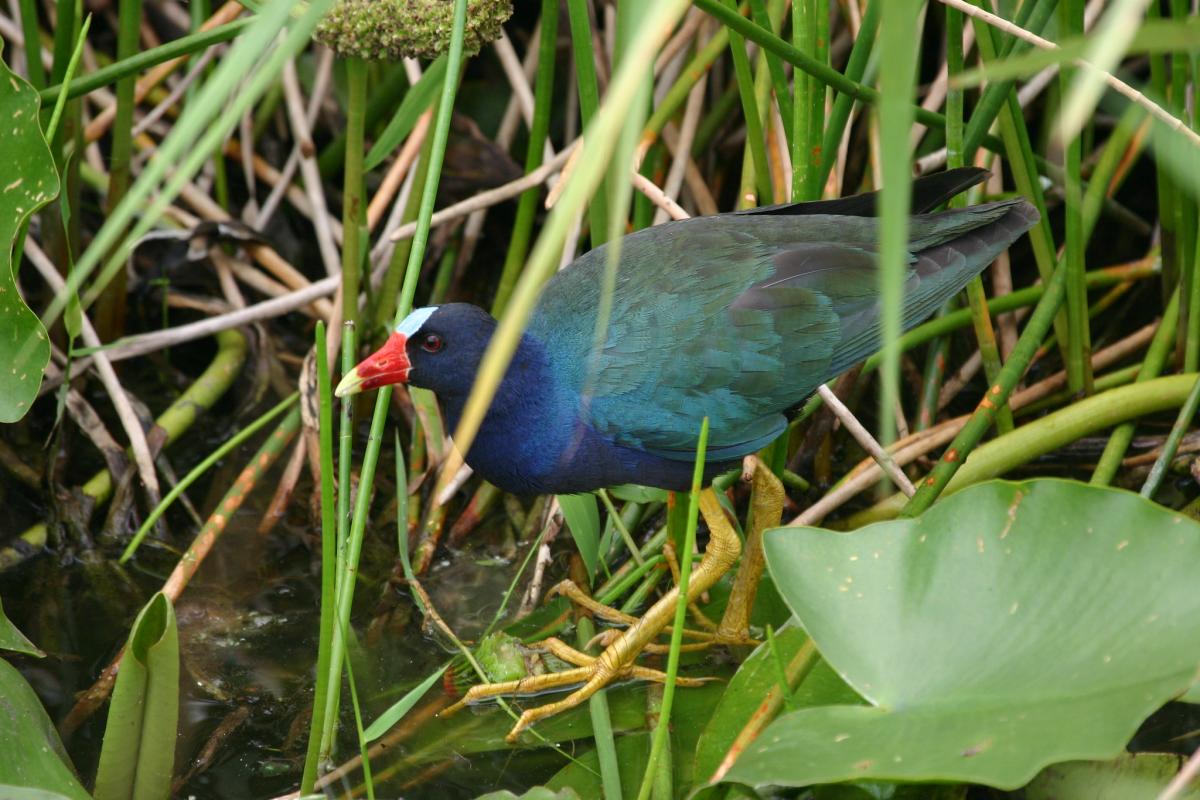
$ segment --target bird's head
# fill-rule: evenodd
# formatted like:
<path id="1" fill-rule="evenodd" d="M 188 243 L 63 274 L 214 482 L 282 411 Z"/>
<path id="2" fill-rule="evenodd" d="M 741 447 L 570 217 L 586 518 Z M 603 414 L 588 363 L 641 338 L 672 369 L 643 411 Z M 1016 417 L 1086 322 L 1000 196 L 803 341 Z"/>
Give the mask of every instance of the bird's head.
<path id="1" fill-rule="evenodd" d="M 338 398 L 387 385 L 402 383 L 430 389 L 444 397 L 469 392 L 478 366 L 497 324 L 487 312 L 473 305 L 460 303 L 415 309 L 395 328 L 383 346 L 361 362 L 342 378 L 335 391 Z"/>

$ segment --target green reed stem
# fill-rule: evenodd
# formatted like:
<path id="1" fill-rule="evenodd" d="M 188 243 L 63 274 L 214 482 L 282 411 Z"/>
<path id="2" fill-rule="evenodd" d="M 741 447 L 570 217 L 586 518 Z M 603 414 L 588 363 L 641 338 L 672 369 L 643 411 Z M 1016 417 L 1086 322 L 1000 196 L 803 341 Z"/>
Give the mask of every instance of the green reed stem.
<path id="1" fill-rule="evenodd" d="M 365 224 L 365 210 L 363 175 L 363 161 L 365 142 L 365 117 L 368 84 L 367 63 L 360 58 L 352 57 L 345 60 L 347 102 L 346 113 L 346 145 L 344 153 L 343 194 L 342 295 L 344 321 L 357 323 L 362 259 L 362 231 Z"/>
<path id="2" fill-rule="evenodd" d="M 120 556 L 119 563 L 125 563 L 132 557 L 152 526 L 156 523 L 179 496 L 207 471 L 230 452 L 242 444 L 267 424 L 293 405 L 299 395 L 293 393 L 222 444 L 205 458 L 178 481 L 146 518 Z"/>
<path id="3" fill-rule="evenodd" d="M 964 166 L 967 153 L 963 120 L 964 98 L 962 89 L 955 86 L 955 78 L 962 73 L 964 66 L 962 47 L 963 21 L 961 11 L 946 6 L 947 65 L 950 84 L 946 99 L 947 124 L 946 129 L 947 168 L 952 169 Z M 1000 353 L 988 307 L 981 276 L 976 276 L 967 285 L 966 292 L 984 371 L 989 385 L 994 384 L 998 377 L 1002 366 Z M 996 423 L 998 433 L 1005 433 L 1013 429 L 1012 411 L 1006 403 L 998 409 Z M 965 207 L 966 198 L 960 194 L 950 200 L 950 207 Z"/>
<path id="4" fill-rule="evenodd" d="M 1140 491 L 1141 496 L 1152 500 L 1178 450 L 1183 437 L 1200 407 L 1200 377 L 1194 384 L 1178 414 L 1175 422 L 1163 446 L 1162 451 L 1154 463 Z"/>
<path id="5" fill-rule="evenodd" d="M 436 120 L 431 135 L 430 159 L 414 236 L 394 321 L 397 325 L 411 309 L 429 232 L 431 218 L 448 137 L 452 110 L 463 58 L 463 42 L 467 0 L 455 0 L 453 30 L 447 61 L 447 68 Z M 331 678 L 340 676 L 345 646 L 340 630 L 348 628 L 358 564 L 370 506 L 371 490 L 377 466 L 392 388 L 386 385 L 377 394 L 368 440 L 360 470 L 359 491 L 356 497 L 340 582 L 330 668 Z M 327 705 L 326 729 L 322 738 L 322 752 L 328 752 L 332 739 L 332 728 L 337 716 L 336 689 L 331 681 L 330 701 Z"/>
<path id="6" fill-rule="evenodd" d="M 770 171 L 765 149 L 765 142 L 761 120 L 755 96 L 754 80 L 745 46 L 745 38 L 732 28 L 729 33 L 729 42 L 741 104 L 746 125 L 746 146 L 751 158 L 755 177 L 754 183 L 760 198 L 770 198 L 772 194 L 770 186 Z M 738 207 L 745 207 L 745 192 L 744 187 L 738 202 Z M 726 4 L 736 9 L 736 0 L 723 0 Z M 745 22 L 755 29 L 762 30 L 750 22 Z M 732 12 L 740 20 L 744 20 L 736 12 Z M 743 176 L 743 188 L 747 181 Z"/>
<path id="7" fill-rule="evenodd" d="M 665 126 L 685 104 L 688 94 L 703 75 L 707 73 L 715 61 L 728 45 L 728 29 L 721 27 L 696 53 L 683 69 L 680 75 L 653 110 L 645 125 L 645 136 L 650 139 L 656 138 Z"/>
<path id="8" fill-rule="evenodd" d="M 559 5 L 558 0 L 542 0 L 541 29 L 535 86 L 534 111 L 526 153 L 525 169 L 526 175 L 541 166 L 555 99 L 553 94 L 556 53 Z M 526 257 L 541 195 L 540 188 L 531 188 L 522 194 L 519 201 L 509 246 L 491 310 L 492 315 L 498 317 L 503 313 Z"/>
<path id="9" fill-rule="evenodd" d="M 824 133 L 820 165 L 816 174 L 816 184 L 823 186 L 836 163 L 839 146 L 853 106 L 858 97 L 856 93 L 834 86 L 837 91 Z M 844 73 L 845 77 L 856 86 L 860 85 L 869 63 L 877 31 L 883 3 L 868 3 L 863 17 L 858 35 L 855 39 Z M 808 73 L 823 84 L 831 85 L 818 75 Z"/>
<path id="10" fill-rule="evenodd" d="M 596 72 L 590 17 L 586 0 L 567 0 L 567 5 L 578 91 L 582 127 L 585 131 L 600 107 L 598 78 Z M 593 248 L 604 242 L 608 234 L 606 199 L 607 195 L 603 180 L 595 198 L 589 205 L 588 214 L 591 240 Z"/>
<path id="11" fill-rule="evenodd" d="M 42 89 L 46 82 L 46 76 L 41 57 L 41 33 L 38 23 L 38 3 L 34 0 L 19 0 L 18 6 L 21 19 L 22 35 L 25 43 L 24 54 L 29 82 L 35 89 Z M 43 96 L 43 105 L 49 104 Z"/>
<path id="12" fill-rule="evenodd" d="M 768 70 L 775 99 L 778 103 L 785 132 L 789 144 L 793 142 L 793 106 L 792 97 L 787 88 L 787 81 L 782 61 L 775 52 L 763 51 L 763 55 Z M 750 7 L 755 24 L 767 30 L 776 32 L 779 26 L 773 23 L 772 16 L 768 11 L 765 0 L 750 0 Z"/>
<path id="13" fill-rule="evenodd" d="M 882 186 L 879 204 L 879 277 L 882 308 L 881 333 L 883 342 L 879 414 L 879 436 L 885 447 L 894 437 L 896 425 L 894 410 L 899 400 L 900 357 L 899 340 L 902 333 L 903 287 L 908 258 L 908 221 L 911 204 L 911 165 L 909 138 L 914 116 L 912 103 L 916 74 L 917 51 L 912 44 L 918 39 L 917 22 L 920 4 L 917 0 L 892 0 L 884 6 L 881 22 L 880 58 L 881 62 L 880 84 L 882 93 L 878 109 Z"/>
<path id="14" fill-rule="evenodd" d="M 317 320 L 314 344 L 315 348 L 319 409 L 318 435 L 321 484 L 321 586 L 318 651 L 310 730 L 300 788 L 300 795 L 311 794 L 316 781 L 321 754 L 321 740 L 325 725 L 330 679 L 330 664 L 334 618 L 336 608 L 337 526 L 335 502 L 333 445 L 332 394 L 324 321 Z"/>
<path id="15" fill-rule="evenodd" d="M 249 17 L 205 31 L 187 35 L 112 63 L 66 83 L 68 99 L 78 97 L 114 83 L 127 76 L 134 76 L 154 66 L 178 57 L 200 52 L 214 45 L 232 40 L 254 21 Z M 60 83 L 42 89 L 39 94 L 43 103 L 53 102 L 62 92 L 64 85 Z"/>
<path id="16" fill-rule="evenodd" d="M 1161 373 L 1169 357 L 1174 343 L 1180 310 L 1180 292 L 1178 287 L 1172 295 L 1138 372 L 1135 382 L 1145 382 L 1157 378 Z M 1112 433 L 1090 479 L 1090 484 L 1107 485 L 1114 479 L 1134 435 L 1136 423 L 1128 422 L 1117 427 Z"/>
<path id="17" fill-rule="evenodd" d="M 964 138 L 964 160 L 969 163 L 974 161 L 974 152 L 980 147 L 993 123 L 1011 95 L 1015 81 L 991 81 L 984 90 L 972 113 Z M 1036 34 L 1041 34 L 1053 14 L 1058 0 L 1031 0 L 1021 4 L 1013 23 Z M 998 34 L 995 41 L 991 36 L 979 47 L 986 60 L 993 60 L 988 54 L 994 45 L 996 57 L 1003 58 L 1024 52 L 1033 46 L 1023 41 Z"/>
<path id="18" fill-rule="evenodd" d="M 709 420 L 706 415 L 702 421 L 697 446 L 697 451 L 687 513 L 685 534 L 680 554 L 678 595 L 668 656 L 659 723 L 655 730 L 643 779 L 637 800 L 647 800 L 655 781 L 656 767 L 663 753 L 668 734 L 688 603 L 688 589 L 692 566 L 692 555 L 696 547 L 696 533 L 706 448 L 709 434 Z"/>
<path id="19" fill-rule="evenodd" d="M 916 517 L 933 503 L 981 440 L 984 434 L 994 421 L 997 408 L 1007 402 L 1010 393 L 1022 377 L 1039 345 L 1051 326 L 1065 295 L 1067 272 L 1065 265 L 1060 265 L 1048 283 L 1040 301 L 1034 310 L 1009 359 L 1002 369 L 997 381 L 991 385 L 974 413 L 926 478 L 920 482 L 917 491 L 900 512 L 903 517 Z"/>
<path id="20" fill-rule="evenodd" d="M 996 477 L 1090 434 L 1132 419 L 1180 407 L 1194 387 L 1198 376 L 1191 373 L 1160 378 L 1143 383 L 1125 386 L 1083 399 L 1044 417 L 1024 424 L 1012 432 L 981 445 L 945 488 L 946 493 L 952 493 L 984 480 Z M 846 527 L 852 529 L 862 525 L 894 517 L 905 508 L 906 499 L 902 493 L 897 493 L 846 520 Z"/>
<path id="21" fill-rule="evenodd" d="M 1083 281 L 1085 240 L 1083 236 L 1081 175 L 1082 141 L 1080 135 L 1076 135 L 1064 143 L 1065 167 L 1064 203 L 1065 241 L 1063 257 L 1068 270 L 1066 305 L 1069 338 L 1066 342 L 1065 366 L 1069 389 L 1091 395 L 1093 390 L 1090 357 L 1090 335 L 1087 312 L 1086 288 Z M 1060 0 L 1059 28 L 1063 36 L 1080 34 L 1083 30 L 1083 0 Z M 1076 70 L 1065 62 L 1060 68 L 1060 84 L 1064 97 L 1073 83 Z"/>

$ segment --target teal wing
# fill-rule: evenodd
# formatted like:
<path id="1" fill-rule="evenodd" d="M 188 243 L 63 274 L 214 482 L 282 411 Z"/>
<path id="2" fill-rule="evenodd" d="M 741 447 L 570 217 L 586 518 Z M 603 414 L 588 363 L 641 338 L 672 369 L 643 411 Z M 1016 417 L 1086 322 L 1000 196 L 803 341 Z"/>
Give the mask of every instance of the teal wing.
<path id="1" fill-rule="evenodd" d="M 580 413 L 597 431 L 624 445 L 680 460 L 691 458 L 702 417 L 710 417 L 709 458 L 725 461 L 756 450 L 778 436 L 786 424 L 782 412 L 879 347 L 879 316 L 875 218 L 817 214 L 799 217 L 724 215 L 669 223 L 624 237 L 614 280 L 609 321 L 596 347 L 598 310 L 609 248 L 594 249 L 561 273 L 547 286 L 538 309 L 555 308 L 554 313 L 535 313 L 530 330 L 547 344 L 558 374 L 583 397 Z M 905 328 L 928 316 L 1032 223 L 1021 200 L 915 217 L 911 229 L 911 255 L 905 281 Z"/>

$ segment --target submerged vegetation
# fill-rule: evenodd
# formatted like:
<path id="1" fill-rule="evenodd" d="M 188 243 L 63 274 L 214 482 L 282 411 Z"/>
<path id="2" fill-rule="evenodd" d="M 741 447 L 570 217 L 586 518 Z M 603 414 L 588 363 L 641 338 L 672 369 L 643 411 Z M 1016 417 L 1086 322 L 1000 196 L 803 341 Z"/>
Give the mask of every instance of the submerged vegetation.
<path id="1" fill-rule="evenodd" d="M 1200 400 L 1200 25 L 1187 0 L 525 0 L 376 0 L 79 4 L 70 0 L 13 0 L 0 18 L 0 505 L 0 797 L 83 797 L 453 797 L 1194 798 L 1195 677 L 1200 666 L 1200 438 L 1195 417 Z M 746 466 L 713 480 L 727 517 L 692 494 L 631 485 L 557 498 L 507 495 L 462 464 L 546 280 L 581 253 L 666 220 L 878 191 L 877 286 L 884 348 L 794 408 L 786 431 Z M 1041 219 L 936 316 L 902 334 L 912 177 L 973 165 L 991 173 L 951 207 L 1024 197 Z M 455 300 L 488 307 L 500 322 L 455 429 L 430 391 L 408 386 L 335 400 L 332 388 L 414 308 Z M 620 682 L 506 740 L 521 712 L 559 698 L 475 690 L 497 698 L 450 715 L 473 685 L 510 681 L 541 689 L 590 658 L 675 586 L 712 577 L 699 554 L 739 537 L 741 565 L 693 599 L 659 607 L 668 628 Z M 598 343 L 609 323 L 616 257 L 595 299 Z"/>

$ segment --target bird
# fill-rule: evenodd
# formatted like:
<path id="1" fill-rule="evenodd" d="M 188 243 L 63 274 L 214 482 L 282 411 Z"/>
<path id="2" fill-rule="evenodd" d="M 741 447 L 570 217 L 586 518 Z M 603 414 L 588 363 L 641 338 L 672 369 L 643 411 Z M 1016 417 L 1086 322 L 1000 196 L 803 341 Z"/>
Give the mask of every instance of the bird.
<path id="1" fill-rule="evenodd" d="M 704 481 L 735 466 L 779 437 L 787 428 L 789 415 L 818 388 L 880 348 L 882 308 L 879 293 L 878 192 L 837 199 L 785 204 L 667 222 L 622 237 L 608 304 L 602 304 L 611 242 L 583 254 L 546 283 L 465 460 L 482 478 L 513 494 L 574 494 L 625 483 L 682 491 L 691 485 L 701 420 L 709 419 Z M 913 180 L 901 324 L 907 330 L 932 314 L 1040 219 L 1037 210 L 1022 197 L 941 211 L 933 210 L 990 175 L 986 169 L 958 168 Z M 438 396 L 451 431 L 461 417 L 480 362 L 498 324 L 485 310 L 465 302 L 415 309 L 394 328 L 383 345 L 343 377 L 334 393 L 340 397 L 396 383 L 428 388 Z M 701 510 L 710 529 L 710 543 L 688 589 L 711 586 L 736 560 L 740 545 L 735 533 L 717 535 L 724 520 L 715 499 L 701 496 Z M 659 632 L 641 630 L 611 658 L 577 655 L 575 679 L 586 688 L 630 673 L 637 651 Z M 523 715 L 518 729 L 548 715 L 532 708 Z M 611 675 L 595 677 L 603 661 Z M 652 617 L 670 592 L 643 617 Z"/>

